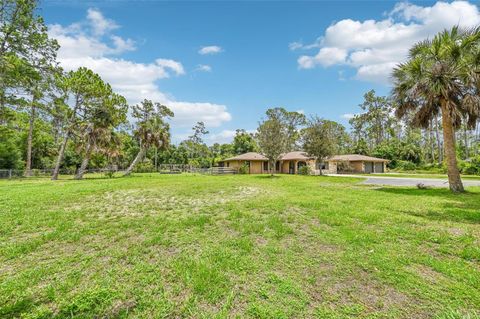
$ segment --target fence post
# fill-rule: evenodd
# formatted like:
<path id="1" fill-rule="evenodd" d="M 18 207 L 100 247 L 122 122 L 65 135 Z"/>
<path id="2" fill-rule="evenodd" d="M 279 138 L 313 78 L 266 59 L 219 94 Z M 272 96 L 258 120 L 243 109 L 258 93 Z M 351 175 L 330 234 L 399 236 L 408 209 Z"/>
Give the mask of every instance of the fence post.
<path id="1" fill-rule="evenodd" d="M 9 179 L 13 178 L 12 177 L 12 169 L 9 169 Z"/>

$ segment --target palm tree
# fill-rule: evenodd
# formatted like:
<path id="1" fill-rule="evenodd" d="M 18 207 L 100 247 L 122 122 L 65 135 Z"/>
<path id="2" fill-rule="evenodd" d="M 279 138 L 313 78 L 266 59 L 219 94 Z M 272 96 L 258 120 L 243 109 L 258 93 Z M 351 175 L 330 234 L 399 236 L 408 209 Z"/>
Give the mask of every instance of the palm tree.
<path id="1" fill-rule="evenodd" d="M 134 131 L 134 135 L 139 141 L 140 145 L 140 149 L 137 155 L 125 172 L 124 176 L 131 174 L 136 165 L 145 157 L 147 151 L 151 146 L 155 146 L 159 150 L 163 150 L 167 148 L 169 144 L 170 138 L 169 124 L 165 122 L 165 118 L 174 116 L 173 112 L 167 107 L 158 103 L 154 103 L 149 100 L 144 100 L 141 104 L 133 107 L 133 117 L 138 119 L 137 123 L 137 127 Z"/>
<path id="2" fill-rule="evenodd" d="M 419 127 L 428 127 L 430 120 L 441 114 L 444 140 L 444 152 L 447 165 L 449 185 L 452 192 L 463 192 L 464 190 L 457 164 L 455 141 L 455 129 L 460 127 L 462 119 L 467 119 L 466 124 L 473 127 L 480 115 L 480 98 L 479 94 L 480 84 L 480 28 L 470 30 L 466 30 L 455 27 L 450 30 L 446 30 L 438 34 L 431 40 L 426 40 L 416 44 L 411 48 L 408 61 L 397 66 L 393 72 L 394 87 L 392 94 L 396 103 L 396 116 L 401 118 L 408 114 L 412 114 L 411 125 Z"/>
<path id="3" fill-rule="evenodd" d="M 80 167 L 77 172 L 74 178 L 77 179 L 82 179 L 91 157 L 92 153 L 96 150 L 104 150 L 106 144 L 113 142 L 114 134 L 113 129 L 126 121 L 128 105 L 124 97 L 114 93 L 108 83 L 105 87 L 105 95 L 100 101 L 90 108 L 88 115 L 88 121 L 85 121 L 79 125 L 79 130 L 82 134 L 85 142 L 85 154 Z"/>

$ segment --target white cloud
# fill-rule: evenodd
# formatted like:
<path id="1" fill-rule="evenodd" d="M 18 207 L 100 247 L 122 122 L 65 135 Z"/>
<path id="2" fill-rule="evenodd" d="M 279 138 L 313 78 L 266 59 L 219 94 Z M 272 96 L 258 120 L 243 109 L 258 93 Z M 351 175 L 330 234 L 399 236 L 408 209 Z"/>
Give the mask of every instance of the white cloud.
<path id="1" fill-rule="evenodd" d="M 480 24 L 480 14 L 477 6 L 466 1 L 454 1 L 450 3 L 444 2 L 438 2 L 431 6 L 424 7 L 411 4 L 407 2 L 398 3 L 384 20 L 372 20 L 358 21 L 350 19 L 345 19 L 334 23 L 327 28 L 323 36 L 316 40 L 312 45 L 320 45 L 320 51 L 315 55 L 304 55 L 298 58 L 299 68 L 312 68 L 319 66 L 345 65 L 354 68 L 357 72 L 355 78 L 363 80 L 381 83 L 388 83 L 388 79 L 393 67 L 406 59 L 410 47 L 418 41 L 428 38 L 445 29 L 457 25 L 464 27 L 472 27 Z M 306 47 L 297 43 L 294 48 Z"/>
<path id="2" fill-rule="evenodd" d="M 212 70 L 211 66 L 202 64 L 199 64 L 195 70 L 197 71 L 206 72 L 211 72 Z"/>
<path id="3" fill-rule="evenodd" d="M 344 113 L 346 114 L 342 114 L 341 117 L 342 118 L 348 120 L 352 119 L 353 117 L 354 119 L 355 114 L 351 113 Z"/>
<path id="4" fill-rule="evenodd" d="M 289 43 L 289 49 L 293 51 L 296 50 L 303 48 L 303 44 L 302 42 L 298 42 L 297 41 Z"/>
<path id="5" fill-rule="evenodd" d="M 232 142 L 236 134 L 236 130 L 223 130 L 218 133 L 212 133 L 208 135 L 205 139 L 206 143 L 210 145 L 217 143 L 221 144 L 228 143 Z M 253 134 L 257 131 L 253 130 L 246 130 L 247 133 Z"/>
<path id="6" fill-rule="evenodd" d="M 90 8 L 87 12 L 87 18 L 90 23 L 91 26 L 95 35 L 103 35 L 108 32 L 116 29 L 120 27 L 113 21 L 114 20 L 106 19 L 100 11 L 92 8 Z"/>
<path id="7" fill-rule="evenodd" d="M 289 43 L 289 48 L 291 51 L 300 50 L 298 49 L 307 50 L 321 47 L 321 44 L 323 39 L 320 37 L 321 38 L 317 38 L 316 41 L 310 44 L 306 45 L 301 41 L 296 41 Z"/>
<path id="8" fill-rule="evenodd" d="M 320 50 L 316 56 L 308 56 L 306 55 L 302 56 L 298 59 L 298 63 L 300 68 L 309 69 L 315 67 L 316 65 L 329 66 L 343 62 L 347 56 L 347 50 L 341 49 L 334 47 L 325 47 Z"/>
<path id="9" fill-rule="evenodd" d="M 58 55 L 58 59 L 62 67 L 66 70 L 74 70 L 82 66 L 89 68 L 100 75 L 106 81 L 110 83 L 115 91 L 125 96 L 130 104 L 136 104 L 146 98 L 162 103 L 170 107 L 174 111 L 173 127 L 191 127 L 196 121 L 204 121 L 207 126 L 217 127 L 232 118 L 225 105 L 206 102 L 196 102 L 180 101 L 162 92 L 158 86 L 158 81 L 174 75 L 181 75 L 186 74 L 183 65 L 179 62 L 171 59 L 159 58 L 150 63 L 140 63 L 120 58 L 115 56 L 124 52 L 134 50 L 135 46 L 133 40 L 110 34 L 112 30 L 120 27 L 114 22 L 104 18 L 100 11 L 89 9 L 86 21 L 72 24 L 68 26 L 54 25 L 49 26 L 49 33 L 51 37 L 56 38 L 61 46 Z"/>
<path id="10" fill-rule="evenodd" d="M 176 73 L 176 75 L 181 75 L 185 74 L 185 72 L 182 64 L 179 62 L 169 59 L 157 59 L 156 62 L 156 64 L 164 68 L 166 68 L 170 69 Z"/>
<path id="11" fill-rule="evenodd" d="M 116 49 L 116 51 L 111 53 L 119 53 L 136 50 L 135 43 L 132 39 L 124 39 L 118 36 L 113 35 L 110 37 Z"/>
<path id="12" fill-rule="evenodd" d="M 198 53 L 202 55 L 215 54 L 219 53 L 223 51 L 223 49 L 219 46 L 213 45 L 215 46 L 205 46 L 201 48 L 198 52 Z"/>
<path id="13" fill-rule="evenodd" d="M 226 143 L 230 143 L 233 139 L 237 131 L 233 130 L 223 130 L 222 132 L 209 134 L 206 139 L 207 144 L 212 144 L 217 143 L 222 144 Z"/>

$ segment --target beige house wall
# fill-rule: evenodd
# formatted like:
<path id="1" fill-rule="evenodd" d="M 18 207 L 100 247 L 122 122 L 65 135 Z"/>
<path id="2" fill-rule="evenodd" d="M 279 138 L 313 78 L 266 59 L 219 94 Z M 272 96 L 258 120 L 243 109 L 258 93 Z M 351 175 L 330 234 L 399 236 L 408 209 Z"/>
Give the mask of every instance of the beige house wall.
<path id="1" fill-rule="evenodd" d="M 322 173 L 325 174 L 336 174 L 337 172 L 337 162 L 328 162 L 328 169 L 326 169 L 322 170 Z"/>
<path id="2" fill-rule="evenodd" d="M 259 174 L 263 173 L 263 161 L 250 161 L 250 169 L 249 173 L 252 174 Z"/>
<path id="3" fill-rule="evenodd" d="M 363 161 L 358 161 L 354 162 L 350 162 L 350 164 L 355 172 L 362 173 L 364 172 L 364 165 Z"/>

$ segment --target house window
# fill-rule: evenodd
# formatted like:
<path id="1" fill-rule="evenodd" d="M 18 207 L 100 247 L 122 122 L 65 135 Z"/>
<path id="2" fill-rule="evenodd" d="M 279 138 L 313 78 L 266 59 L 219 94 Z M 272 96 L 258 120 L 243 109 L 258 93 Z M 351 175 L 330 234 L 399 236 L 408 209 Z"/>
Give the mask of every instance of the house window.
<path id="1" fill-rule="evenodd" d="M 229 167 L 229 162 L 226 162 L 226 167 Z"/>
<path id="2" fill-rule="evenodd" d="M 268 171 L 268 162 L 266 161 L 264 162 L 263 163 L 263 169 L 264 171 Z"/>
<path id="3" fill-rule="evenodd" d="M 245 165 L 250 168 L 250 161 L 245 161 Z"/>
<path id="4" fill-rule="evenodd" d="M 317 163 L 317 169 L 326 170 L 330 169 L 329 168 L 329 163 L 327 162 L 320 162 L 322 163 Z"/>

